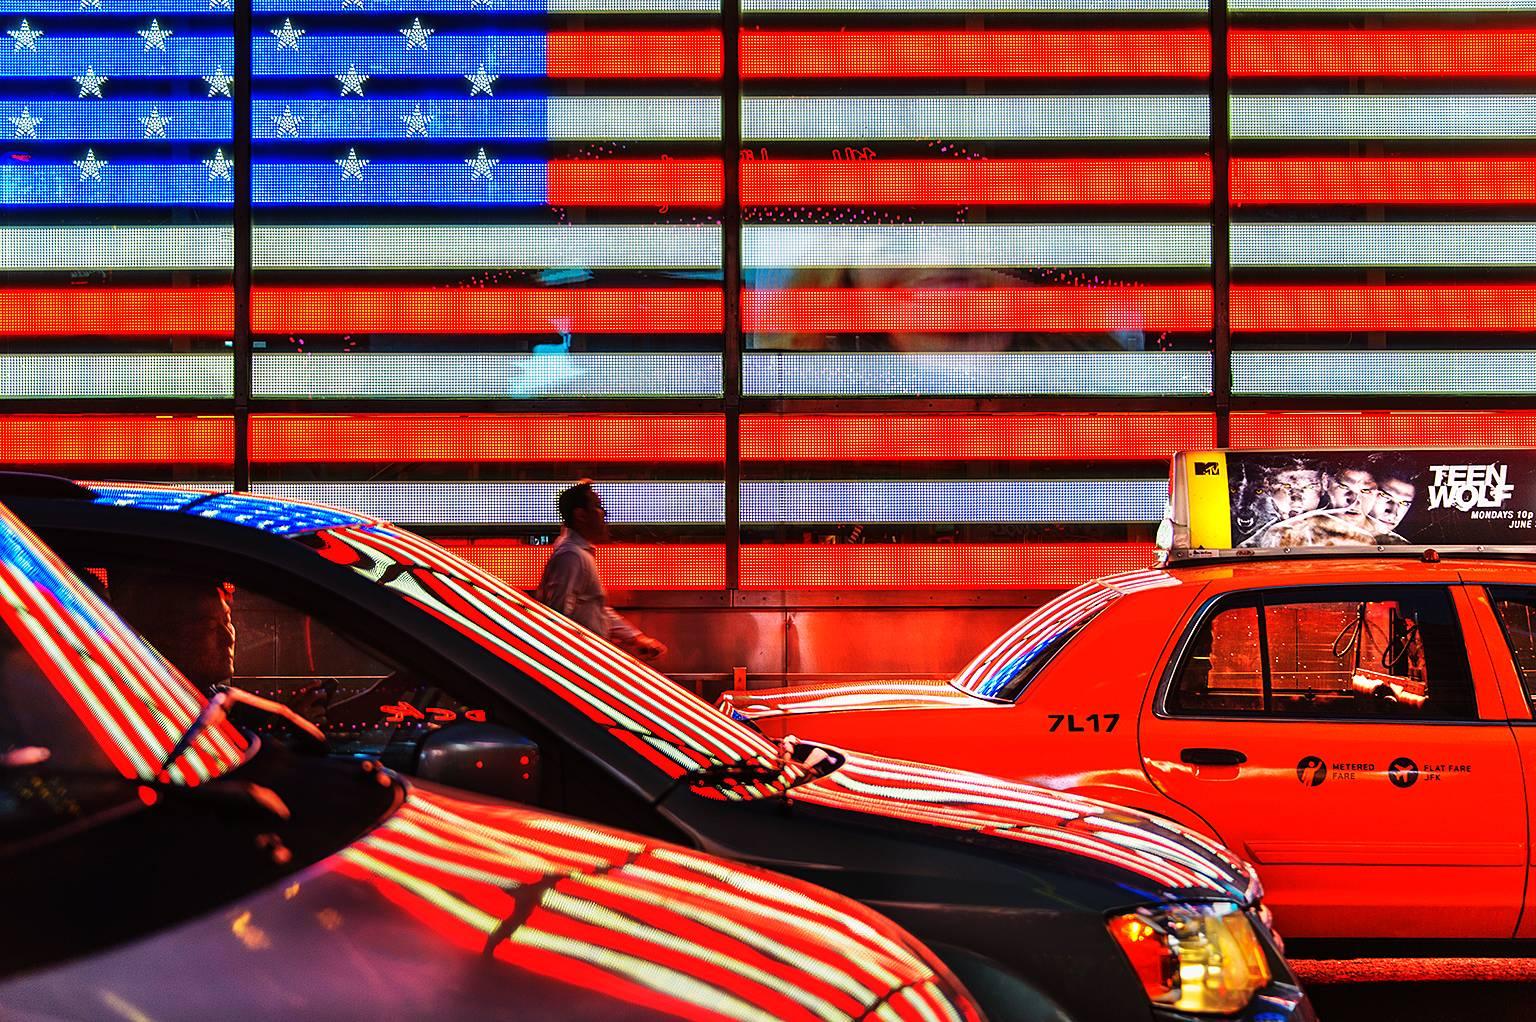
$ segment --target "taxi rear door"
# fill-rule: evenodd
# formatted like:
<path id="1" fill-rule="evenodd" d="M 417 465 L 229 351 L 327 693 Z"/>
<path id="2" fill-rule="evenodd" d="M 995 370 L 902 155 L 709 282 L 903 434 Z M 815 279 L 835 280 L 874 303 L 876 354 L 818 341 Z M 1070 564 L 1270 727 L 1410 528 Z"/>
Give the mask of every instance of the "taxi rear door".
<path id="1" fill-rule="evenodd" d="M 1518 753 L 1476 624 L 1469 644 L 1462 625 L 1473 620 L 1468 594 L 1461 586 L 1404 583 L 1281 587 L 1213 596 L 1192 618 L 1141 718 L 1141 751 L 1147 775 L 1166 795 L 1206 819 L 1224 842 L 1257 864 L 1282 931 L 1291 937 L 1506 938 L 1513 936 L 1522 905 L 1527 852 L 1526 801 Z"/>

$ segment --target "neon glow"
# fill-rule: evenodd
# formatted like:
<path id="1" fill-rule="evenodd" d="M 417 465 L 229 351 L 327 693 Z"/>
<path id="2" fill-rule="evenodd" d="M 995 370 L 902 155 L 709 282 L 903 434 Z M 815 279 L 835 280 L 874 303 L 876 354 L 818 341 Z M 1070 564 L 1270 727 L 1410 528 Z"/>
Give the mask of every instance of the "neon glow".
<path id="1" fill-rule="evenodd" d="M 251 420 L 251 457 L 255 463 L 345 463 L 411 461 L 444 462 L 613 462 L 724 463 L 724 416 L 713 415 L 527 414 L 408 414 L 290 415 L 256 414 Z M 0 437 L 9 424 L 0 418 Z M 61 428 L 61 433 L 80 428 L 77 424 Z"/>
<path id="2" fill-rule="evenodd" d="M 1232 288 L 1231 319 L 1233 330 L 1278 331 L 1373 331 L 1377 330 L 1434 331 L 1465 333 L 1475 331 L 1528 331 L 1536 329 L 1536 284 L 1486 285 L 1452 284 L 1444 285 L 1305 285 Z"/>
<path id="3" fill-rule="evenodd" d="M 1471 205 L 1536 202 L 1536 159 L 1521 157 L 1336 157 L 1234 158 L 1231 162 L 1230 188 L 1234 205 L 1269 203 L 1316 204 L 1386 203 Z"/>
<path id="4" fill-rule="evenodd" d="M 1461 411 L 1439 412 L 1410 411 L 1270 412 L 1232 412 L 1230 446 L 1241 449 L 1277 450 L 1289 447 L 1316 449 L 1355 447 L 1386 450 L 1411 447 L 1462 447 L 1492 449 L 1515 449 L 1532 446 L 1536 433 L 1536 413 L 1519 408 L 1494 411 Z"/>
<path id="5" fill-rule="evenodd" d="M 1528 77 L 1536 74 L 1536 33 L 1527 29 L 1411 30 L 1406 29 L 1326 30 L 1239 29 L 1229 34 L 1229 69 L 1233 77 L 1265 76 L 1315 77 L 1428 76 L 1465 78 L 1486 77 Z"/>
<path id="6" fill-rule="evenodd" d="M 748 331 L 833 332 L 1107 332 L 1119 330 L 1172 331 L 1209 331 L 1211 324 L 1210 288 L 1204 285 L 1171 285 L 1160 287 L 1039 287 L 978 289 L 885 290 L 872 288 L 778 291 L 759 289 L 743 294 L 743 322 Z"/>
<path id="7" fill-rule="evenodd" d="M 743 205 L 964 205 L 973 204 L 1002 205 L 1144 203 L 1178 205 L 1204 205 L 1211 200 L 1209 161 L 1202 159 L 1167 157 L 1163 158 L 928 160 L 889 158 L 874 160 L 743 160 L 740 171 Z"/>
<path id="8" fill-rule="evenodd" d="M 232 393 L 233 356 L 219 351 L 177 354 L 103 353 L 53 354 L 0 352 L 0 399 L 53 398 L 119 398 L 124 397 L 229 398 Z"/>
<path id="9" fill-rule="evenodd" d="M 7 465 L 55 465 L 176 464 L 223 466 L 232 465 L 234 450 L 233 420 L 226 416 L 21 415 L 12 413 L 0 418 L 0 447 Z"/>
<path id="10" fill-rule="evenodd" d="M 257 494 L 353 509 L 362 514 L 393 522 L 415 525 L 537 524 L 557 529 L 556 498 L 571 480 L 543 482 L 493 482 L 256 483 L 253 490 Z M 615 523 L 710 524 L 724 522 L 724 483 L 716 481 L 640 482 L 615 480 L 602 483 L 603 501 Z"/>
<path id="11" fill-rule="evenodd" d="M 985 544 L 801 545 L 743 545 L 741 552 L 741 584 L 743 589 L 793 589 L 831 587 L 839 589 L 995 588 L 1000 589 L 1032 589 L 1070 587 L 1100 576 L 1152 565 L 1156 551 L 1153 543 L 1080 543 Z"/>
<path id="12" fill-rule="evenodd" d="M 1479 350 L 1470 344 L 1462 349 L 1353 351 L 1307 351 L 1305 359 L 1275 359 L 1272 353 L 1257 351 L 1233 351 L 1233 393 L 1261 395 L 1302 394 L 1352 395 L 1455 394 L 1500 396 L 1536 394 L 1536 381 L 1527 370 L 1529 354 L 1518 350 Z"/>
<path id="13" fill-rule="evenodd" d="M 1061 77 L 1120 76 L 1203 77 L 1209 73 L 1209 38 L 1207 32 L 1192 30 L 1136 31 L 806 31 L 746 29 L 742 32 L 740 57 L 742 78 L 885 78 L 999 76 Z"/>
<path id="14" fill-rule="evenodd" d="M 1512 94 L 1478 94 L 1472 102 L 1467 95 L 1236 95 L 1231 96 L 1231 133 L 1233 138 L 1518 139 L 1536 137 L 1536 95 Z"/>
<path id="15" fill-rule="evenodd" d="M 1536 265 L 1536 223 L 1504 220 L 1495 222 L 1299 223 L 1233 223 L 1231 230 L 1231 258 L 1234 266 L 1423 266 L 1436 267 L 1525 266 Z"/>

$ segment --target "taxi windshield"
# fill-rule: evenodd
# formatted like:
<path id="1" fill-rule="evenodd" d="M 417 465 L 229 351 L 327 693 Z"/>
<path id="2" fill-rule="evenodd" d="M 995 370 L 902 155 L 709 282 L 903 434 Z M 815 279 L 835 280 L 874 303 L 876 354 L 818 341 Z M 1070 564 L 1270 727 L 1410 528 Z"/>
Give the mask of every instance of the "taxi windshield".
<path id="1" fill-rule="evenodd" d="M 1163 571 L 1150 570 L 1126 573 L 1083 584 L 1045 604 L 1007 631 L 979 654 L 949 683 L 962 691 L 991 700 L 1012 702 L 1018 698 L 1040 670 L 1094 618 L 1117 599 L 1126 593 L 1178 584 L 1177 579 Z"/>
<path id="2" fill-rule="evenodd" d="M 82 579 L 76 577 L 4 509 L 0 507 L 0 845 L 32 839 L 138 797 L 135 781 L 195 786 L 242 763 L 248 748 L 245 738 L 226 722 L 206 729 L 173 764 L 162 766 L 207 701 L 198 691 L 120 621 Z"/>
<path id="3" fill-rule="evenodd" d="M 732 797 L 765 797 L 783 791 L 784 752 L 766 738 L 723 714 L 671 680 L 568 619 L 446 549 L 403 530 L 379 525 L 328 529 L 293 537 L 329 560 L 345 566 L 392 591 L 466 636 L 556 695 L 675 780 L 685 778 L 748 780 Z M 762 769 L 733 771 L 720 769 L 741 764 Z"/>

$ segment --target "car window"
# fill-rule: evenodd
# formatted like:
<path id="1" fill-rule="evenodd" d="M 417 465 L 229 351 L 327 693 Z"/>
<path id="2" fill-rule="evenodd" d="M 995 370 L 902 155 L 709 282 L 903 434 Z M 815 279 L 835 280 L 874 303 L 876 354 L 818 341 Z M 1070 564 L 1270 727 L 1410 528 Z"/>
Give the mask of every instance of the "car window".
<path id="1" fill-rule="evenodd" d="M 1512 587 L 1493 587 L 1489 592 L 1528 699 L 1536 706 L 1536 589 Z"/>
<path id="2" fill-rule="evenodd" d="M 1433 586 L 1292 588 L 1267 594 L 1234 596 L 1215 605 L 1198 621 L 1168 695 L 1166 707 L 1173 714 L 1302 718 L 1465 720 L 1476 718 L 1475 700 L 1461 632 L 1448 590 Z"/>
<path id="3" fill-rule="evenodd" d="M 333 751 L 343 754 L 378 756 L 389 762 L 407 762 L 424 735 L 434 728 L 458 720 L 485 721 L 486 708 L 467 706 L 428 679 L 306 612 L 215 574 L 130 562 L 90 565 L 90 575 L 100 581 L 113 608 L 181 671 L 204 688 L 226 683 L 288 706 L 323 730 Z M 287 725 L 262 717 L 246 722 L 259 733 L 277 731 Z"/>

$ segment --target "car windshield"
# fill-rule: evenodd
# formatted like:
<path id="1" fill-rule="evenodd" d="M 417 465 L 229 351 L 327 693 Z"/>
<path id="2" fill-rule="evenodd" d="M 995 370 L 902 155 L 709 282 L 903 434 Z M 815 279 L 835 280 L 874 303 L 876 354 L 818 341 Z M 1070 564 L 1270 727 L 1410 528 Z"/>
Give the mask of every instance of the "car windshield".
<path id="1" fill-rule="evenodd" d="M 209 727 L 170 766 L 161 766 L 207 701 L 198 691 L 120 621 L 82 579 L 75 576 L 5 509 L 0 507 L 0 844 L 32 839 L 137 797 L 137 786 L 124 781 L 195 785 L 228 771 L 243 760 L 248 750 L 246 739 L 225 721 Z"/>
<path id="2" fill-rule="evenodd" d="M 970 694 L 998 701 L 1014 701 L 1020 696 L 1040 670 L 1094 618 L 1113 602 L 1126 593 L 1180 584 L 1176 578 L 1163 571 L 1152 570 L 1126 573 L 1084 584 L 1045 604 L 1007 631 L 979 654 L 951 681 L 951 685 Z"/>
<path id="3" fill-rule="evenodd" d="M 295 537 L 298 542 L 390 589 L 491 652 L 554 693 L 673 778 L 734 778 L 729 797 L 748 798 L 779 794 L 798 772 L 785 769 L 784 751 L 758 733 L 733 720 L 661 674 L 515 588 L 439 546 L 403 530 L 376 525 L 328 529 Z M 717 768 L 737 764 L 757 765 L 762 770 L 723 772 Z"/>

